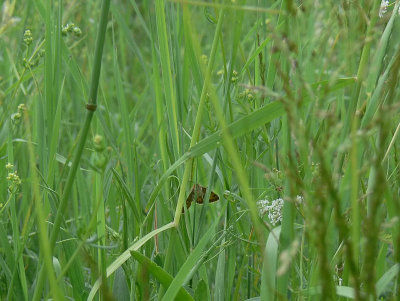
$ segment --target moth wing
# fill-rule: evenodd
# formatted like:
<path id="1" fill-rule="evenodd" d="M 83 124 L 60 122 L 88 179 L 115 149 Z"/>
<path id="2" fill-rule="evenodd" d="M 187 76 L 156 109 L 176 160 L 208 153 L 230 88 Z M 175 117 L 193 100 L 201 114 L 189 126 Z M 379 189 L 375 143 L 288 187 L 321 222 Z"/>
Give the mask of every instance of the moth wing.
<path id="1" fill-rule="evenodd" d="M 196 203 L 201 204 L 204 202 L 203 195 L 202 197 L 201 195 L 197 197 L 196 202 Z"/>
<path id="2" fill-rule="evenodd" d="M 209 202 L 214 202 L 219 200 L 219 197 L 216 193 L 212 192 L 211 191 Z"/>
<path id="3" fill-rule="evenodd" d="M 189 195 L 186 200 L 186 205 L 187 209 L 189 209 L 194 198 L 194 195 L 195 191 L 194 186 L 193 186 L 191 191 Z M 184 213 L 184 205 L 182 208 L 182 213 Z"/>

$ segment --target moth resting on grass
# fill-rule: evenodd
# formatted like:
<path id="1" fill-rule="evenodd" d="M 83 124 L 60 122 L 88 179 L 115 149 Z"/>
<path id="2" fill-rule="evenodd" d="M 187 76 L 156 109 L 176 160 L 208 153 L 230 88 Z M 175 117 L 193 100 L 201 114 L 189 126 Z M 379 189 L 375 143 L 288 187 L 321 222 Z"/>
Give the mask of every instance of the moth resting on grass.
<path id="1" fill-rule="evenodd" d="M 192 188 L 190 193 L 187 199 L 186 200 L 186 205 L 187 209 L 189 209 L 191 205 L 192 202 L 194 201 L 199 204 L 203 204 L 206 193 L 207 188 L 202 186 L 199 184 L 195 184 Z M 212 192 L 210 194 L 209 201 L 210 203 L 219 200 L 219 196 L 216 193 Z M 184 213 L 184 206 L 182 209 L 182 213 Z"/>

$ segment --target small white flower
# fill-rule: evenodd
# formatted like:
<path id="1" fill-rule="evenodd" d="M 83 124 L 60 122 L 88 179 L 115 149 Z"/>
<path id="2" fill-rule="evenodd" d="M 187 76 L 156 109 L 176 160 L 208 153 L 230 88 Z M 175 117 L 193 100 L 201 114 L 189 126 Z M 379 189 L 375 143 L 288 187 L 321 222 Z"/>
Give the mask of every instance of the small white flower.
<path id="1" fill-rule="evenodd" d="M 389 1 L 387 0 L 382 0 L 381 3 L 379 13 L 379 17 L 382 18 L 383 16 L 387 11 L 388 5 L 389 5 Z"/>
<path id="2" fill-rule="evenodd" d="M 257 204 L 259 208 L 259 212 L 262 216 L 268 213 L 268 218 L 273 226 L 274 226 L 282 221 L 282 216 L 283 204 L 284 202 L 282 198 L 278 198 L 280 199 L 273 200 L 271 203 L 267 200 L 261 200 L 257 202 Z"/>
<path id="3" fill-rule="evenodd" d="M 304 200 L 303 196 L 299 195 L 297 195 L 296 198 L 296 202 L 299 204 L 301 204 Z"/>

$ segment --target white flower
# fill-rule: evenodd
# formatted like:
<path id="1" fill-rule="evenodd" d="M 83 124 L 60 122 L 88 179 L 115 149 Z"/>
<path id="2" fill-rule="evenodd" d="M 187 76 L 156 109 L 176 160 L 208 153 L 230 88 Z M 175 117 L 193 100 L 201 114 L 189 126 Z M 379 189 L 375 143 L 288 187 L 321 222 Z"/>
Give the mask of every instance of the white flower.
<path id="1" fill-rule="evenodd" d="M 303 196 L 299 195 L 298 196 L 297 194 L 296 199 L 297 204 L 301 204 L 304 200 Z"/>
<path id="2" fill-rule="evenodd" d="M 387 11 L 388 5 L 389 5 L 389 1 L 387 0 L 382 0 L 381 3 L 379 13 L 379 17 L 382 18 L 383 16 Z"/>
<path id="3" fill-rule="evenodd" d="M 280 199 L 273 200 L 270 205 L 270 201 L 266 200 L 261 200 L 257 202 L 257 204 L 259 208 L 259 212 L 262 216 L 268 213 L 268 218 L 273 226 L 277 224 L 282 221 L 282 212 L 284 200 L 282 198 L 278 198 Z"/>

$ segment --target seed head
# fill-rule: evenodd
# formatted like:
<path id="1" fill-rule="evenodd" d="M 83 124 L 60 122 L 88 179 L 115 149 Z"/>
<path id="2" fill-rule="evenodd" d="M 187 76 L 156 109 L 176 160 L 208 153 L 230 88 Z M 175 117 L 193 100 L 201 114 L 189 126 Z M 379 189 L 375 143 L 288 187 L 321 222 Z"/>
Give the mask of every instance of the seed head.
<path id="1" fill-rule="evenodd" d="M 11 118 L 12 122 L 16 123 L 17 125 L 20 121 L 21 117 L 21 113 L 18 112 L 13 114 L 12 113 Z"/>
<path id="2" fill-rule="evenodd" d="M 33 42 L 33 39 L 31 31 L 28 29 L 26 30 L 25 30 L 23 38 L 24 43 L 28 46 Z"/>
<path id="3" fill-rule="evenodd" d="M 105 147 L 106 147 L 105 144 L 103 136 L 96 134 L 93 139 L 94 148 L 96 152 L 100 152 L 104 151 Z"/>
<path id="4" fill-rule="evenodd" d="M 6 179 L 10 181 L 13 186 L 19 186 L 21 183 L 21 181 L 18 175 L 17 176 L 17 172 L 11 172 L 13 173 L 9 173 Z"/>

